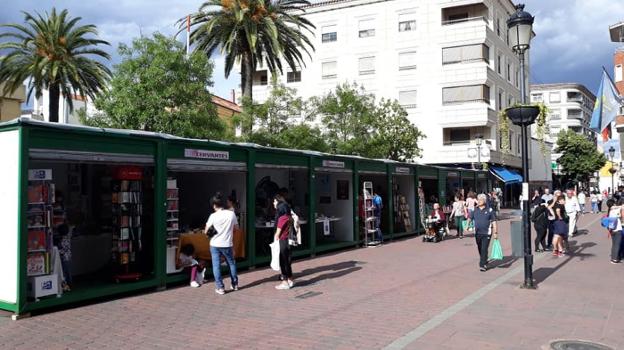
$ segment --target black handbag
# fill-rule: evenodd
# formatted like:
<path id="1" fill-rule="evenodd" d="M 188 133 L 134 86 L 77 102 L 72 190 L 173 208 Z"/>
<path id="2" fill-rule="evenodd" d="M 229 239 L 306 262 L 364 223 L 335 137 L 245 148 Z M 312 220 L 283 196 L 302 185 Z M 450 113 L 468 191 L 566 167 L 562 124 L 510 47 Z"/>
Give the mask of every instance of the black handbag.
<path id="1" fill-rule="evenodd" d="M 210 226 L 207 231 L 207 236 L 211 238 L 218 234 L 217 230 L 213 227 L 215 226 Z"/>

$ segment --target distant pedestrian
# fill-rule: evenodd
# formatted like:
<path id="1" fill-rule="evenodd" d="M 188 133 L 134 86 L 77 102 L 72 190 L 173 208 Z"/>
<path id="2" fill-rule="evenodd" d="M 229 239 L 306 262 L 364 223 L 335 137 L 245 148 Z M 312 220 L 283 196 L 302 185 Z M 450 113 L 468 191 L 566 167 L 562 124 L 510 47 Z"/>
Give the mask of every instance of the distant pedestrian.
<path id="1" fill-rule="evenodd" d="M 547 249 L 546 240 L 546 236 L 549 224 L 548 215 L 548 209 L 546 203 L 542 203 L 536 207 L 532 215 L 531 220 L 534 224 L 534 227 L 536 231 L 535 246 L 535 252 L 542 252 Z"/>
<path id="2" fill-rule="evenodd" d="M 622 224 L 621 220 L 624 213 L 624 199 L 620 198 L 620 199 L 617 203 L 617 205 L 613 199 L 607 200 L 608 212 L 608 216 L 611 218 L 616 218 L 617 222 L 615 229 L 609 231 L 609 235 L 611 239 L 612 243 L 611 254 L 611 264 L 617 264 L 621 262 L 623 252 L 621 251 L 622 241 Z"/>
<path id="3" fill-rule="evenodd" d="M 380 197 L 381 188 L 377 187 L 372 200 L 374 209 L 375 223 L 376 239 L 378 244 L 383 243 L 383 234 L 381 228 L 381 222 L 383 206 L 383 200 L 381 196 Z"/>
<path id="4" fill-rule="evenodd" d="M 551 201 L 546 204 L 546 207 L 548 211 L 548 225 L 547 246 L 546 251 L 551 251 L 553 250 L 554 228 L 554 224 L 556 217 L 554 213 L 554 209 L 553 208 L 556 203 L 556 201 L 554 197 Z"/>
<path id="5" fill-rule="evenodd" d="M 554 248 L 553 255 L 559 257 L 565 256 L 564 241 L 567 237 L 568 233 L 568 228 L 566 212 L 565 205 L 565 196 L 560 196 L 556 198 L 556 203 L 552 209 L 554 213 L 555 217 L 554 226 L 554 233 L 553 244 Z"/>
<path id="6" fill-rule="evenodd" d="M 497 230 L 496 217 L 494 209 L 486 207 L 487 196 L 481 193 L 477 198 L 477 206 L 469 219 L 474 222 L 475 232 L 475 237 L 478 250 L 480 256 L 479 267 L 482 272 L 487 271 L 488 251 L 491 238 L 498 239 Z"/>
<path id="7" fill-rule="evenodd" d="M 212 261 L 212 269 L 216 287 L 215 292 L 220 295 L 225 295 L 225 290 L 223 280 L 221 275 L 220 256 L 224 257 L 229 268 L 231 283 L 231 290 L 234 291 L 238 290 L 238 279 L 235 260 L 233 254 L 233 233 L 234 229 L 238 229 L 238 223 L 237 218 L 234 212 L 223 208 L 225 205 L 222 193 L 218 193 L 210 200 L 214 211 L 208 218 L 205 228 L 204 233 L 208 234 L 213 228 L 215 233 L 210 239 L 210 249 Z"/>
<path id="8" fill-rule="evenodd" d="M 549 188 L 545 188 L 544 190 L 544 194 L 541 197 L 541 198 L 545 203 L 549 203 L 553 200 L 553 196 L 550 192 L 550 190 Z"/>
<path id="9" fill-rule="evenodd" d="M 577 214 L 581 211 L 580 206 L 577 198 L 574 194 L 574 191 L 570 189 L 566 191 L 566 198 L 565 202 L 566 214 L 568 217 L 568 237 L 573 237 L 576 232 Z"/>
<path id="10" fill-rule="evenodd" d="M 531 208 L 535 208 L 542 204 L 543 202 L 543 201 L 540 195 L 539 190 L 535 189 L 537 190 L 534 190 L 534 193 L 531 199 Z"/>
<path id="11" fill-rule="evenodd" d="M 598 194 L 596 191 L 592 191 L 590 195 L 591 209 L 592 214 L 597 213 L 599 212 L 598 205 Z"/>
<path id="12" fill-rule="evenodd" d="M 607 192 L 605 191 L 603 192 L 599 192 L 598 195 L 598 212 L 602 213 L 602 208 L 603 202 L 607 197 L 608 199 Z"/>
<path id="13" fill-rule="evenodd" d="M 585 191 L 581 189 L 578 194 L 577 197 L 580 208 L 580 212 L 581 214 L 585 214 L 586 196 Z"/>
<path id="14" fill-rule="evenodd" d="M 463 230 L 464 222 L 466 215 L 467 209 L 461 193 L 459 193 L 455 196 L 455 200 L 453 203 L 453 208 L 449 218 L 449 220 L 455 219 L 455 223 L 457 232 L 457 237 L 463 240 Z"/>

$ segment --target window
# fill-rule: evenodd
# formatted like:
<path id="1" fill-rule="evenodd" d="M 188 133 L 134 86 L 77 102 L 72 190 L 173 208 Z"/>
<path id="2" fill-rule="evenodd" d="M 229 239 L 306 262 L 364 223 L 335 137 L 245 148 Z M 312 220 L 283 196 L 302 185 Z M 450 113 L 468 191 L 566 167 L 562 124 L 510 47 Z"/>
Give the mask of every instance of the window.
<path id="1" fill-rule="evenodd" d="M 253 81 L 253 85 L 268 85 L 268 74 L 266 70 L 260 70 L 262 71 L 257 71 L 254 75 Z"/>
<path id="2" fill-rule="evenodd" d="M 443 104 L 448 104 L 470 102 L 481 101 L 485 102 L 489 104 L 490 94 L 490 90 L 489 86 L 485 85 L 470 85 L 466 86 L 448 87 L 442 89 L 443 97 Z"/>
<path id="3" fill-rule="evenodd" d="M 322 79 L 329 79 L 336 78 L 337 76 L 337 63 L 336 61 L 332 61 L 330 62 L 326 62 L 322 63 Z"/>
<path id="4" fill-rule="evenodd" d="M 624 80 L 623 73 L 623 67 L 621 64 L 615 66 L 615 73 L 614 71 L 615 81 L 618 82 Z"/>
<path id="5" fill-rule="evenodd" d="M 531 101 L 534 102 L 543 102 L 543 94 L 541 93 L 537 93 L 535 94 L 531 94 Z"/>
<path id="6" fill-rule="evenodd" d="M 414 31 L 416 30 L 416 18 L 415 20 L 416 15 L 415 13 L 411 13 L 409 14 L 399 14 L 399 32 Z"/>
<path id="7" fill-rule="evenodd" d="M 500 111 L 501 110 L 503 109 L 503 97 L 504 93 L 503 90 L 499 90 L 498 94 L 498 98 L 497 102 L 499 103 L 497 105 Z"/>
<path id="8" fill-rule="evenodd" d="M 398 99 L 401 106 L 405 108 L 415 108 L 417 104 L 417 91 L 415 90 L 409 90 L 405 91 L 399 91 L 399 99 Z"/>
<path id="9" fill-rule="evenodd" d="M 502 74 L 502 58 L 500 54 L 498 54 L 497 57 L 497 70 L 498 74 Z"/>
<path id="10" fill-rule="evenodd" d="M 322 27 L 322 41 L 323 43 L 336 42 L 337 40 L 337 26 L 335 25 L 329 25 L 331 26 L 326 26 Z"/>
<path id="11" fill-rule="evenodd" d="M 559 110 L 550 110 L 550 113 L 548 115 L 550 120 L 561 120 L 561 115 Z"/>
<path id="12" fill-rule="evenodd" d="M 301 80 L 301 71 L 294 71 L 290 72 L 287 72 L 287 83 L 300 82 Z"/>
<path id="13" fill-rule="evenodd" d="M 374 56 L 372 57 L 363 57 L 359 59 L 359 74 L 362 75 L 374 74 L 375 72 L 375 58 Z"/>
<path id="14" fill-rule="evenodd" d="M 416 58 L 417 52 L 415 51 L 411 51 L 409 52 L 405 52 L 399 53 L 399 70 L 407 70 L 416 69 Z"/>
<path id="15" fill-rule="evenodd" d="M 368 19 L 366 20 L 360 20 L 359 23 L 359 37 L 362 38 L 373 37 L 375 36 L 374 21 L 373 19 Z"/>
<path id="16" fill-rule="evenodd" d="M 449 139 L 451 143 L 468 143 L 472 140 L 471 139 L 470 129 L 450 129 L 449 134 Z"/>
<path id="17" fill-rule="evenodd" d="M 507 63 L 507 79 L 510 83 L 511 81 L 511 64 L 509 63 Z"/>
<path id="18" fill-rule="evenodd" d="M 549 95 L 549 102 L 552 103 L 557 103 L 561 102 L 561 94 L 558 92 L 551 92 Z"/>
<path id="19" fill-rule="evenodd" d="M 498 36 L 500 37 L 501 33 L 500 17 L 495 20 L 496 31 Z M 500 16 L 500 14 L 498 15 Z"/>
<path id="20" fill-rule="evenodd" d="M 482 44 L 477 44 L 475 45 L 469 45 L 453 47 L 443 48 L 442 51 L 443 60 L 443 64 L 451 64 L 463 62 L 467 62 L 482 61 L 489 62 L 489 46 Z"/>

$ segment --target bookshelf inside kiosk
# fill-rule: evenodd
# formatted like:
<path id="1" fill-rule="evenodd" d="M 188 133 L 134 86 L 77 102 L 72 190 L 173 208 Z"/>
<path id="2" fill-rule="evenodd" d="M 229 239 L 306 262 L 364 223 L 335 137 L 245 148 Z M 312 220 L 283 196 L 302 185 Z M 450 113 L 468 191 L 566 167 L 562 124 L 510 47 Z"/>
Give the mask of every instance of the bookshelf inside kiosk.
<path id="1" fill-rule="evenodd" d="M 140 163 L 133 163 L 130 155 L 124 162 L 123 156 L 113 156 L 106 161 L 106 156 L 97 156 L 101 161 L 75 160 L 60 160 L 63 151 L 31 152 L 29 167 L 27 216 L 27 258 L 28 298 L 37 300 L 41 297 L 96 285 L 127 280 L 135 281 L 152 277 L 154 272 L 154 193 L 152 157 L 135 157 Z M 43 285 L 50 287 L 42 289 L 37 287 Z"/>
<path id="2" fill-rule="evenodd" d="M 247 258 L 246 249 L 246 225 L 247 209 L 246 164 L 241 162 L 206 161 L 179 159 L 169 159 L 168 164 L 167 199 L 167 274 L 182 272 L 181 266 L 175 266 L 179 247 L 185 244 L 192 244 L 199 259 L 208 261 L 210 257 L 209 239 L 204 233 L 205 225 L 209 216 L 213 211 L 210 200 L 219 191 L 227 202 L 228 208 L 235 211 L 240 229 L 235 231 L 233 236 L 234 254 L 237 261 L 243 261 Z"/>
<path id="3" fill-rule="evenodd" d="M 266 164 L 257 164 L 255 172 L 255 194 L 256 200 L 255 207 L 256 257 L 270 257 L 270 249 L 269 245 L 272 241 L 275 233 L 276 211 L 273 205 L 273 197 L 278 194 L 282 195 L 299 218 L 302 240 L 300 246 L 293 249 L 306 249 L 310 248 L 309 225 L 308 221 L 309 213 L 309 183 L 308 168 L 301 166 L 281 166 Z"/>
<path id="4" fill-rule="evenodd" d="M 433 203 L 439 203 L 438 191 L 438 187 L 439 181 L 437 177 L 431 176 L 420 176 L 419 179 L 423 193 L 424 197 L 423 202 L 424 202 L 424 206 L 422 210 L 425 217 L 431 213 L 433 208 Z"/>
<path id="5" fill-rule="evenodd" d="M 393 177 L 393 188 L 394 230 L 395 233 L 410 233 L 416 230 L 415 216 L 416 200 L 416 189 L 414 181 L 414 177 L 411 173 L 411 169 L 406 167 L 402 168 L 397 167 L 397 170 Z"/>
<path id="6" fill-rule="evenodd" d="M 343 169 L 335 169 L 317 168 L 315 178 L 316 196 L 315 200 L 316 210 L 314 214 L 316 231 L 316 239 L 317 245 L 325 245 L 333 243 L 348 242 L 354 242 L 354 233 L 353 220 L 354 216 L 353 202 L 354 198 L 352 189 L 353 187 L 352 174 L 351 170 Z M 344 168 L 343 162 L 328 162 L 328 165 L 340 165 Z"/>

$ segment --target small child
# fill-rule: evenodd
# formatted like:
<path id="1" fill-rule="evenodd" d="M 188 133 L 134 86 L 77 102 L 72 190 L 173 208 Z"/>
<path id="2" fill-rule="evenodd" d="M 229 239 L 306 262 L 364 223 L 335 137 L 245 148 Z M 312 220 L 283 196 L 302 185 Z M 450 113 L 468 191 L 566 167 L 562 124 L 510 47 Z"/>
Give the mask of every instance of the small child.
<path id="1" fill-rule="evenodd" d="M 205 273 L 205 267 L 197 261 L 194 257 L 195 250 L 193 244 L 186 244 L 180 248 L 180 251 L 178 265 L 180 267 L 191 267 L 191 279 L 190 286 L 194 288 L 200 287 L 203 282 Z M 198 267 L 201 269 L 198 274 Z"/>

